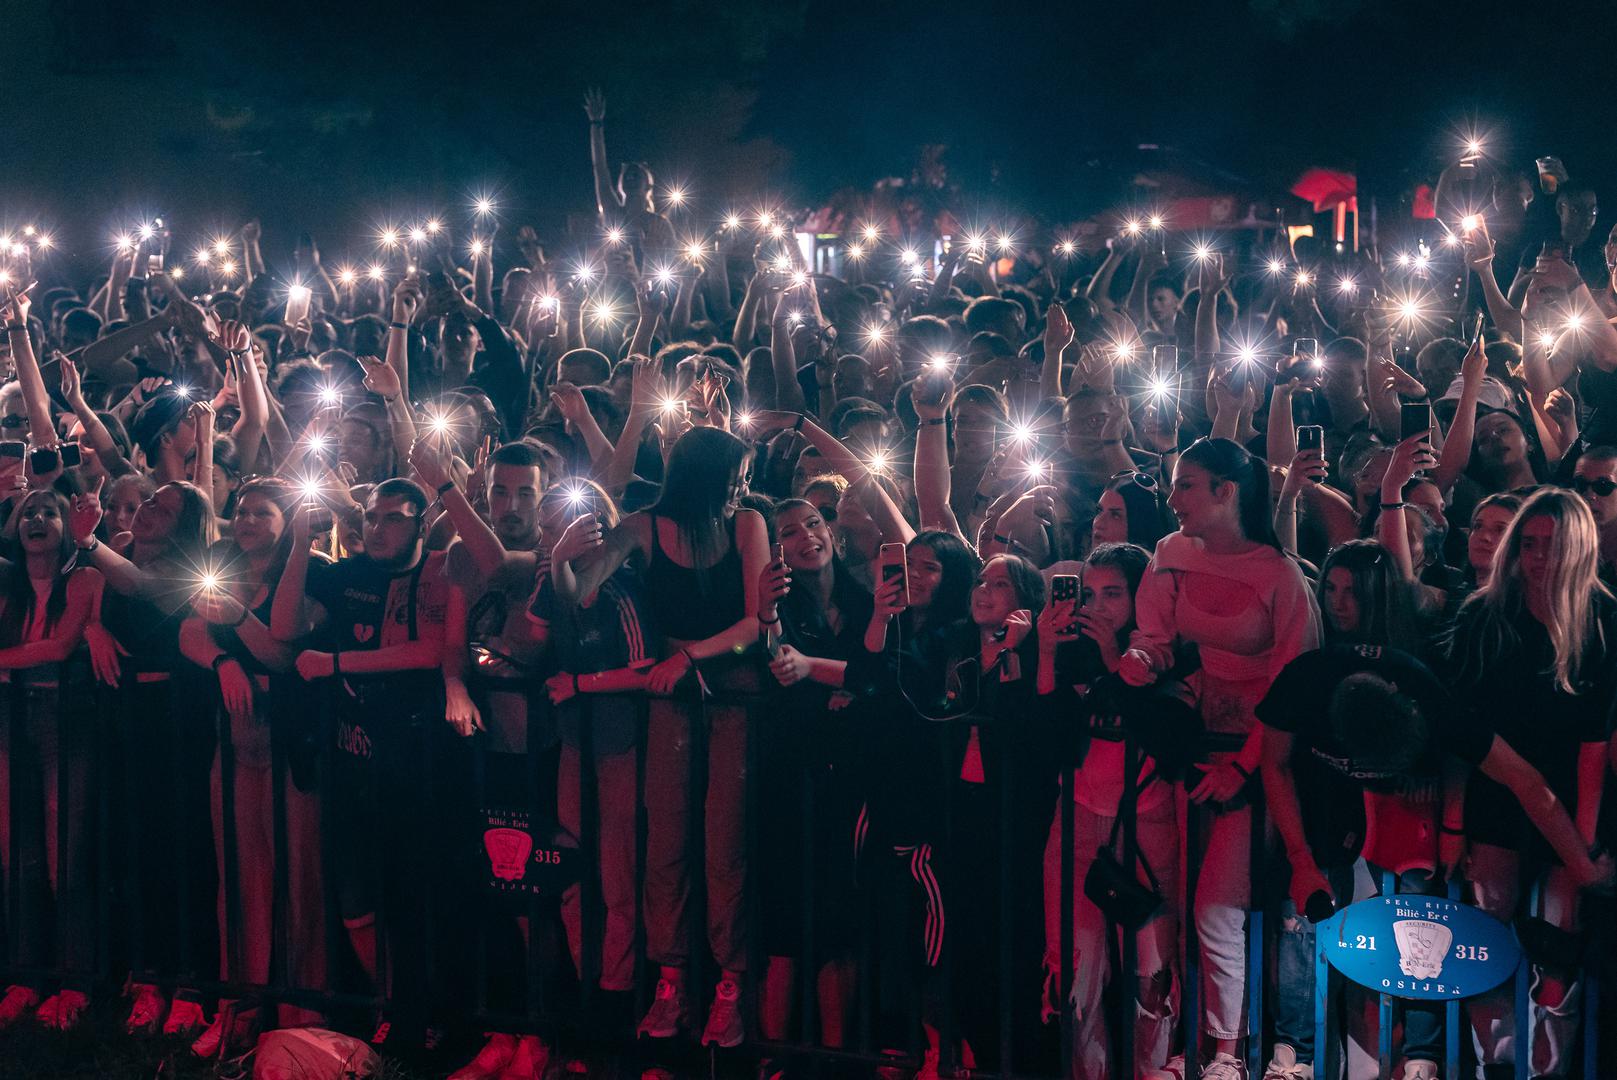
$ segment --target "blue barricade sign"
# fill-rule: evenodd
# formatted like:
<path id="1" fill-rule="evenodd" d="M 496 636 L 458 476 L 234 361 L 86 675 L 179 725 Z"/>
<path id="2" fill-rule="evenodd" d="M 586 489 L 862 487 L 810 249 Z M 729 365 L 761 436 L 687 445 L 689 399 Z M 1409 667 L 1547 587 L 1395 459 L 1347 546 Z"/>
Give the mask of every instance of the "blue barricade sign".
<path id="1" fill-rule="evenodd" d="M 1403 894 L 1371 898 L 1351 905 L 1318 928 L 1326 937 L 1325 955 L 1328 962 L 1350 980 L 1366 988 L 1400 998 L 1432 1000 L 1467 998 L 1491 990 L 1513 976 L 1519 966 L 1520 948 L 1510 928 L 1475 907 L 1437 896 Z"/>

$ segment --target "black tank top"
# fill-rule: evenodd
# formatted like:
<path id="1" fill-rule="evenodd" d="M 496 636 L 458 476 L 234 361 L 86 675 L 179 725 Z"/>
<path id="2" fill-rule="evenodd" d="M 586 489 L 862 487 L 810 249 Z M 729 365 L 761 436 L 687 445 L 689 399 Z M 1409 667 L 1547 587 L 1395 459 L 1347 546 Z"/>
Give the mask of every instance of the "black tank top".
<path id="1" fill-rule="evenodd" d="M 713 565 L 700 569 L 678 565 L 661 547 L 657 516 L 652 514 L 650 523 L 652 554 L 644 585 L 645 598 L 656 624 L 669 637 L 683 641 L 702 640 L 713 636 L 737 622 L 745 611 L 742 564 L 735 538 L 734 516 L 727 523 L 730 542 L 728 552 Z"/>

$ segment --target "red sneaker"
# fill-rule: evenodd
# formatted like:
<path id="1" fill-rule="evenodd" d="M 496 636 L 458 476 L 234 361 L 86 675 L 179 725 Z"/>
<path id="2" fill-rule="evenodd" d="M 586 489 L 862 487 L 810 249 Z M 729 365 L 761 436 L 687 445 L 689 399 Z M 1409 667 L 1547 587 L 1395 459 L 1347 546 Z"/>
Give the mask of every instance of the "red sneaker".
<path id="1" fill-rule="evenodd" d="M 37 1019 L 43 1026 L 60 1031 L 69 1031 L 76 1027 L 89 1003 L 87 996 L 82 992 L 71 990 L 62 990 L 48 998 L 40 1007 L 36 1015 Z"/>
<path id="2" fill-rule="evenodd" d="M 176 998 L 173 1002 L 162 1030 L 164 1035 L 173 1036 L 187 1035 L 207 1026 L 206 1016 L 199 1003 L 186 999 Z"/>
<path id="3" fill-rule="evenodd" d="M 0 1000 L 0 1028 L 8 1027 L 16 1023 L 40 1004 L 40 997 L 37 991 L 30 987 L 19 985 L 12 985 L 6 988 L 4 996 Z"/>
<path id="4" fill-rule="evenodd" d="M 162 1022 L 168 1007 L 167 999 L 155 985 L 136 983 L 129 988 L 135 998 L 126 1022 L 126 1030 L 130 1035 L 154 1033 Z"/>
<path id="5" fill-rule="evenodd" d="M 487 1042 L 470 1063 L 449 1075 L 448 1080 L 495 1080 L 511 1061 L 518 1044 L 517 1037 L 508 1033 L 491 1032 Z"/>

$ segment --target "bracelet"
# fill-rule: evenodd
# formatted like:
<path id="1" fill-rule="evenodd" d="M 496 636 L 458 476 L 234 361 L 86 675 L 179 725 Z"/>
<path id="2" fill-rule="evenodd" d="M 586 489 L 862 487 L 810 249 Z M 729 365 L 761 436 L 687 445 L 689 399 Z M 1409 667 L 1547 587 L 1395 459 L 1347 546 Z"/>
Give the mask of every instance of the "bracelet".
<path id="1" fill-rule="evenodd" d="M 1380 504 L 1381 511 L 1396 510 L 1403 510 L 1408 504 L 1403 501 L 1385 502 Z"/>
<path id="2" fill-rule="evenodd" d="M 78 546 L 80 551 L 87 554 L 93 552 L 100 544 L 99 539 L 92 535 L 88 544 L 82 544 Z"/>
<path id="3" fill-rule="evenodd" d="M 1229 763 L 1233 769 L 1239 773 L 1243 780 L 1250 780 L 1252 773 L 1242 765 L 1238 760 L 1232 759 Z"/>
<path id="4" fill-rule="evenodd" d="M 226 662 L 234 661 L 236 658 L 227 652 L 221 652 L 214 660 L 211 665 L 213 671 L 217 674 L 222 665 Z"/>
<path id="5" fill-rule="evenodd" d="M 21 331 L 25 332 L 29 329 L 26 322 L 8 322 L 6 328 L 8 333 Z"/>
<path id="6" fill-rule="evenodd" d="M 456 487 L 456 483 L 452 478 L 436 488 L 436 492 L 440 498 L 449 491 Z"/>
<path id="7" fill-rule="evenodd" d="M 398 321 L 391 321 L 389 325 L 390 329 L 403 330 L 407 330 L 408 326 L 406 323 Z"/>
<path id="8" fill-rule="evenodd" d="M 1452 827 L 1445 823 L 1440 826 L 1440 832 L 1445 835 L 1461 836 L 1465 834 L 1463 827 Z"/>
<path id="9" fill-rule="evenodd" d="M 243 614 L 228 626 L 233 629 L 241 627 L 251 615 L 251 611 L 247 609 L 243 606 Z"/>
<path id="10" fill-rule="evenodd" d="M 237 357 L 247 355 L 250 351 L 250 349 L 230 349 L 226 351 L 228 356 Z"/>
<path id="11" fill-rule="evenodd" d="M 791 431 L 795 433 L 800 433 L 802 426 L 806 419 L 806 414 L 799 413 Z"/>
<path id="12" fill-rule="evenodd" d="M 777 612 L 775 618 L 767 620 L 761 618 L 758 620 L 761 625 L 766 626 L 771 626 L 780 625 L 781 619 Z"/>
<path id="13" fill-rule="evenodd" d="M 332 654 L 332 672 L 333 676 L 337 676 L 341 675 L 340 662 L 340 650 L 333 650 Z"/>
<path id="14" fill-rule="evenodd" d="M 993 541 L 1010 547 L 1013 543 L 1012 537 L 1002 535 L 997 533 L 992 534 Z"/>
<path id="15" fill-rule="evenodd" d="M 578 673 L 572 673 L 572 691 L 575 696 L 580 693 L 579 678 Z"/>
<path id="16" fill-rule="evenodd" d="M 680 648 L 678 652 L 686 658 L 692 669 L 696 669 L 697 663 L 695 657 L 691 654 L 687 648 Z"/>
<path id="17" fill-rule="evenodd" d="M 943 425 L 947 423 L 947 417 L 926 418 L 920 421 L 920 426 L 930 426 Z"/>

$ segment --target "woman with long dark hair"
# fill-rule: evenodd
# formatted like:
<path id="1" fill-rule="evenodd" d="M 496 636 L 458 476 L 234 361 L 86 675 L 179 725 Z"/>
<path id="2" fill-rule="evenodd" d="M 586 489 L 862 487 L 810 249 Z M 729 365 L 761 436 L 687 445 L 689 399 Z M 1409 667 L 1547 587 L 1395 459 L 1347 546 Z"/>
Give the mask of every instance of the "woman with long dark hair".
<path id="1" fill-rule="evenodd" d="M 1124 866 L 1120 815 L 1135 814 L 1136 879 L 1162 897 L 1174 897 L 1179 879 L 1180 845 L 1173 776 L 1167 764 L 1152 757 L 1151 727 L 1177 716 L 1193 723 L 1188 692 L 1177 680 L 1165 680 L 1149 691 L 1122 691 L 1114 676 L 1135 625 L 1135 595 L 1151 559 L 1145 548 L 1125 543 L 1104 543 L 1092 549 L 1082 566 L 1078 599 L 1054 601 L 1040 614 L 1037 689 L 1063 717 L 1072 717 L 1081 726 L 1063 742 L 1079 755 L 1076 766 L 1063 772 L 1060 798 L 1072 800 L 1071 885 L 1073 926 L 1066 969 L 1072 976 L 1069 1003 L 1074 1015 L 1072 1075 L 1089 1080 L 1110 1076 L 1109 1026 L 1102 1010 L 1103 991 L 1112 978 L 1124 985 L 1137 1071 L 1161 1065 L 1168 1057 L 1175 1019 L 1178 928 L 1176 905 L 1166 902 L 1137 928 L 1134 972 L 1109 972 L 1108 917 L 1086 894 L 1084 883 L 1100 851 L 1107 850 Z M 1045 974 L 1047 987 L 1054 989 L 1061 971 L 1063 814 L 1058 802 L 1044 851 Z M 1062 1007 L 1047 990 L 1047 1017 Z M 1134 771 L 1132 809 L 1126 799 L 1131 763 Z"/>
<path id="2" fill-rule="evenodd" d="M 959 600 L 941 589 L 942 573 L 925 586 L 926 616 L 915 640 L 896 641 L 874 692 L 868 811 L 858 834 L 877 892 L 879 935 L 884 951 L 884 1022 L 895 1028 L 919 1010 L 927 1042 L 923 1056 L 934 1070 L 940 1057 L 938 977 L 946 965 L 960 1021 L 959 1061 L 967 1067 L 993 1046 L 1000 991 L 999 928 L 1012 926 L 1011 955 L 1018 960 L 1006 990 L 1015 1000 L 1038 985 L 1039 924 L 1029 920 L 1001 921 L 1001 874 L 1010 882 L 1010 897 L 1035 895 L 1040 886 L 1041 830 L 1053 797 L 1054 764 L 1033 690 L 1037 648 L 1032 625 L 1044 602 L 1044 583 L 1035 566 L 1017 555 L 998 555 L 984 564 L 967 596 L 966 615 L 943 625 L 932 620 Z M 884 644 L 879 621 L 891 620 L 898 595 L 887 581 L 881 591 L 865 646 Z M 923 534 L 910 544 L 912 554 L 934 534 Z"/>
<path id="3" fill-rule="evenodd" d="M 212 719 L 195 706 L 198 695 L 173 691 L 173 679 L 189 677 L 179 649 L 179 629 L 192 598 L 204 584 L 205 551 L 213 539 L 214 516 L 206 495 L 193 484 L 177 481 L 163 484 L 141 503 L 133 518 L 127 558 L 95 538 L 102 514 L 98 491 L 75 498 L 70 523 L 81 561 L 99 569 L 108 583 L 99 621 L 85 630 L 97 673 L 119 685 L 125 725 L 118 732 L 125 775 L 121 793 L 132 851 L 137 929 L 130 992 L 134 999 L 126 1026 L 130 1032 L 185 1034 L 206 1022 L 198 995 L 188 990 L 170 1000 L 157 981 L 177 986 L 213 967 L 211 953 L 217 941 L 206 913 L 214 904 L 210 884 L 213 853 L 208 833 Z M 181 936 L 175 894 L 184 888 L 191 917 Z M 176 821 L 183 825 L 182 836 L 173 835 Z"/>
<path id="4" fill-rule="evenodd" d="M 289 669 L 295 651 L 274 639 L 268 628 L 274 592 L 290 551 L 289 519 L 298 502 L 298 489 L 278 477 L 249 480 L 238 492 L 230 539 L 214 545 L 201 571 L 212 579 L 192 600 L 193 616 L 181 625 L 180 648 L 190 661 L 213 672 L 218 682 L 220 736 L 209 776 L 218 882 L 221 981 L 260 985 L 269 982 L 273 940 L 275 881 L 275 807 L 269 691 L 272 674 Z M 290 964 L 294 985 L 312 990 L 325 985 L 323 897 L 319 867 L 318 802 L 307 761 L 289 762 L 284 789 Z M 261 1025 L 256 1004 L 222 1000 L 210 1026 L 192 1045 L 193 1052 L 204 1059 L 248 1043 Z M 282 1026 L 308 1023 L 313 1014 L 286 1005 L 282 1011 Z M 231 822 L 225 822 L 228 789 Z"/>
<path id="5" fill-rule="evenodd" d="M 687 1022 L 685 973 L 688 963 L 689 858 L 686 843 L 691 802 L 690 747 L 705 740 L 709 759 L 705 810 L 708 941 L 721 972 L 702 1042 L 732 1048 L 745 1038 L 738 983 L 746 968 L 746 927 L 743 920 L 745 766 L 750 706 L 761 686 L 755 667 L 740 654 L 759 640 L 757 583 L 768 558 L 768 530 L 761 516 L 738 505 L 748 486 L 752 452 L 739 439 L 717 428 L 697 427 L 685 432 L 671 449 L 659 501 L 605 534 L 596 514 L 581 514 L 566 530 L 551 558 L 557 596 L 573 604 L 591 594 L 632 557 L 642 566 L 646 604 L 663 636 L 662 660 L 647 673 L 651 693 L 645 795 L 648 818 L 645 918 L 648 956 L 661 967 L 656 998 L 639 1029 L 648 1038 L 672 1038 Z"/>
<path id="6" fill-rule="evenodd" d="M 1317 605 L 1299 566 L 1283 553 L 1274 534 L 1267 467 L 1231 439 L 1202 438 L 1189 446 L 1176 463 L 1168 503 L 1181 528 L 1158 543 L 1136 602 L 1137 627 L 1117 672 L 1131 686 L 1149 685 L 1178 665 L 1178 646 L 1197 645 L 1201 668 L 1189 677 L 1206 733 L 1236 744 L 1235 750 L 1222 745 L 1206 756 L 1199 780 L 1187 781 L 1189 801 L 1207 807 L 1194 912 L 1201 955 L 1201 1026 L 1208 1060 L 1201 1074 L 1211 1080 L 1235 1080 L 1245 1074 L 1235 1054 L 1243 1025 L 1246 978 L 1245 916 L 1251 901 L 1251 809 L 1243 791 L 1259 767 L 1262 750 L 1261 730 L 1252 711 L 1282 668 L 1297 655 L 1318 645 L 1321 625 Z M 1159 1074 L 1169 1080 L 1183 1074 L 1184 1062 L 1176 1057 Z"/>
<path id="7" fill-rule="evenodd" d="M 1551 487 L 1528 496 L 1495 552 L 1490 579 L 1461 605 L 1447 649 L 1449 676 L 1470 722 L 1489 727 L 1542 774 L 1554 796 L 1570 810 L 1582 842 L 1593 845 L 1605 777 L 1606 718 L 1617 689 L 1617 603 L 1598 575 L 1598 532 L 1586 503 L 1571 491 Z M 1579 917 L 1579 888 L 1593 883 L 1598 871 L 1585 854 L 1552 849 L 1512 792 L 1488 776 L 1473 772 L 1464 793 L 1464 825 L 1474 903 L 1502 920 L 1513 919 L 1535 880 L 1542 883 L 1543 919 L 1562 931 L 1575 930 Z M 1532 987 L 1533 1075 L 1561 1076 L 1574 1052 L 1579 996 L 1569 970 L 1541 963 Z M 1467 1002 L 1478 1059 L 1484 1065 L 1505 1064 L 1528 1036 L 1515 1030 L 1508 988 Z"/>
<path id="8" fill-rule="evenodd" d="M 7 560 L 0 568 L 0 675 L 7 684 L 0 726 L 0 880 L 21 903 L 13 909 L 20 923 L 11 929 L 20 948 L 13 961 L 23 967 L 50 967 L 49 907 L 54 906 L 56 938 L 65 947 L 56 964 L 69 975 L 41 1006 L 39 984 L 24 982 L 9 986 L 0 1000 L 0 1028 L 12 1024 L 37 1005 L 40 1023 L 64 1030 L 76 1025 L 85 1006 L 94 962 L 93 837 L 87 827 L 93 816 L 87 784 L 94 727 L 88 716 L 61 713 L 60 665 L 77 649 L 100 595 L 102 580 L 94 570 L 79 565 L 67 527 L 68 503 L 56 490 L 44 489 L 28 493 L 14 507 L 0 542 Z M 58 827 L 65 801 L 69 824 L 64 845 Z M 15 844 L 20 863 L 8 865 Z"/>
<path id="9" fill-rule="evenodd" d="M 770 795 L 759 803 L 758 848 L 769 860 L 759 869 L 762 947 L 769 958 L 760 996 L 761 1034 L 772 1041 L 787 1038 L 798 965 L 806 959 L 816 962 L 822 1043 L 843 1047 L 853 981 L 853 863 L 850 846 L 861 795 L 854 776 L 858 756 L 849 696 L 844 692 L 848 658 L 860 651 L 872 604 L 870 594 L 855 581 L 837 556 L 831 527 L 813 502 L 790 498 L 775 506 L 773 524 L 781 555 L 767 566 L 759 583 L 760 615 L 778 702 L 759 723 L 758 789 Z M 815 954 L 804 959 L 803 916 L 808 896 L 813 896 Z M 804 880 L 804 820 L 812 816 L 812 881 Z"/>

